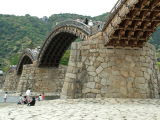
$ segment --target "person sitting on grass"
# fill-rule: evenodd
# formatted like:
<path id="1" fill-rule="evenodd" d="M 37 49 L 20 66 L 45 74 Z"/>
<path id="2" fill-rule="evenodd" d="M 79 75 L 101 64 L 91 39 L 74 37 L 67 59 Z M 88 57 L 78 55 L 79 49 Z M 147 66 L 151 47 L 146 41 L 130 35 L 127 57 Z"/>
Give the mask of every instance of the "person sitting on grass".
<path id="1" fill-rule="evenodd" d="M 36 102 L 35 97 L 32 97 L 32 99 L 28 104 L 28 106 L 34 106 Z"/>

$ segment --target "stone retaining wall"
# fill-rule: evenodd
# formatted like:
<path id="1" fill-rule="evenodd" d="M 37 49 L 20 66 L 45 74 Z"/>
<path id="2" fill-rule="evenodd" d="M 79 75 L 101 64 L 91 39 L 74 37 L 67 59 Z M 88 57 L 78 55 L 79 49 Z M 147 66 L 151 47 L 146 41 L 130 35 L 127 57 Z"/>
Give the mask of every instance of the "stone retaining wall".
<path id="1" fill-rule="evenodd" d="M 4 82 L 4 76 L 0 76 L 0 89 L 2 89 Z"/>
<path id="2" fill-rule="evenodd" d="M 8 91 L 16 92 L 19 80 L 19 77 L 21 76 L 17 76 L 16 71 L 16 70 L 11 71 L 13 72 L 8 72 L 5 77 L 4 86 L 3 87 L 3 91 L 7 91 L 10 92 Z"/>
<path id="3" fill-rule="evenodd" d="M 158 77 L 158 73 L 156 65 L 155 49 L 152 45 L 147 43 L 143 48 L 112 48 L 114 47 L 109 48 L 104 46 L 104 41 L 102 33 L 99 33 L 89 38 L 89 40 L 77 43 L 73 43 L 71 53 L 69 64 L 66 75 L 62 91 L 61 98 L 99 98 L 103 97 L 122 98 L 159 98 L 159 90 L 158 83 L 159 85 Z"/>
<path id="4" fill-rule="evenodd" d="M 50 93 L 48 92 L 56 93 L 60 94 L 63 85 L 65 73 L 66 72 L 66 68 L 65 66 L 61 66 L 58 68 L 38 68 L 37 69 L 36 64 L 32 64 L 28 65 L 24 65 L 23 67 L 23 71 L 18 85 L 17 92 L 25 92 L 29 87 L 34 92 L 41 92 Z"/>

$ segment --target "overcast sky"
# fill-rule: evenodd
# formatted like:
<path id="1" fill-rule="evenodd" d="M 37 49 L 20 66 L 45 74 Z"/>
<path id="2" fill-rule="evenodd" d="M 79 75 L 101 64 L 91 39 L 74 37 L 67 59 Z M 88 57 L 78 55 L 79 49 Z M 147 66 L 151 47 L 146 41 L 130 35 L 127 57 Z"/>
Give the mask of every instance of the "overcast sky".
<path id="1" fill-rule="evenodd" d="M 22 15 L 29 14 L 33 16 L 43 17 L 44 16 L 49 16 L 53 14 L 66 13 L 74 13 L 84 15 L 95 16 L 100 15 L 103 13 L 109 12 L 117 1 L 118 0 L 0 0 L 0 14 L 7 14 Z"/>

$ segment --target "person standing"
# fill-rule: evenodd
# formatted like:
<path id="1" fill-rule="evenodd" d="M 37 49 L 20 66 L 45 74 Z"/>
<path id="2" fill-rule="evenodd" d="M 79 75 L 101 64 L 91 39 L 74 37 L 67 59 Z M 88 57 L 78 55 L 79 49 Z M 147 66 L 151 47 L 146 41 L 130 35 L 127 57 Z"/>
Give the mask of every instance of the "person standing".
<path id="1" fill-rule="evenodd" d="M 31 92 L 30 88 L 26 91 L 27 101 L 28 102 L 30 102 L 30 98 Z"/>
<path id="2" fill-rule="evenodd" d="M 40 93 L 39 97 L 39 101 L 42 101 L 42 95 Z"/>
<path id="3" fill-rule="evenodd" d="M 89 20 L 87 19 L 89 18 L 85 18 L 84 23 L 84 24 L 88 25 Z"/>
<path id="4" fill-rule="evenodd" d="M 94 25 L 93 24 L 92 19 L 91 21 L 90 19 L 88 24 L 90 27 Z"/>
<path id="5" fill-rule="evenodd" d="M 8 97 L 7 92 L 5 92 L 4 97 L 4 102 L 8 101 L 7 100 L 7 95 Z"/>

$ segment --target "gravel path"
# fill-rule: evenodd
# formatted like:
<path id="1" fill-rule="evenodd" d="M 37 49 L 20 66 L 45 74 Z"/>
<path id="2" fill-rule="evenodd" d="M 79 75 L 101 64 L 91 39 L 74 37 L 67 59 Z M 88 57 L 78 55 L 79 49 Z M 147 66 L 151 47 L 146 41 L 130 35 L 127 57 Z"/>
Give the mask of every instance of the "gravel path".
<path id="1" fill-rule="evenodd" d="M 103 100 L 99 99 L 79 99 L 77 100 L 60 100 L 44 101 L 38 102 L 37 101 L 36 106 L 30 107 L 23 105 L 18 105 L 10 106 L 3 108 L 0 109 L 0 120 L 160 120 L 160 100 L 154 100 L 146 99 L 148 100 L 136 99 L 107 99 Z"/>

